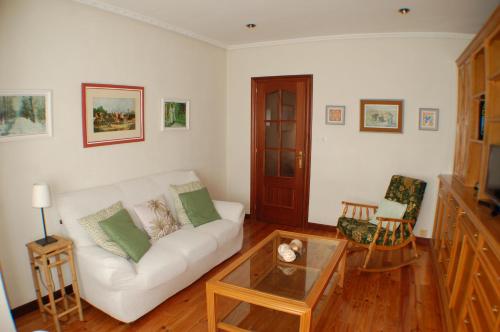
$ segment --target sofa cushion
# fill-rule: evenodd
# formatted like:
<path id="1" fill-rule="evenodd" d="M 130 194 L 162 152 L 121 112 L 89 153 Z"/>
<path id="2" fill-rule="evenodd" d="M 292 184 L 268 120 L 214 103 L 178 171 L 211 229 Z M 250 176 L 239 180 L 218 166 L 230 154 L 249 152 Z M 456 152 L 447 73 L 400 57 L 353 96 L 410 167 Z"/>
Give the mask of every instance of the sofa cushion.
<path id="1" fill-rule="evenodd" d="M 172 279 L 185 272 L 188 266 L 185 258 L 180 254 L 167 249 L 155 243 L 152 246 L 135 266 L 140 287 L 148 289 L 158 286 Z"/>
<path id="2" fill-rule="evenodd" d="M 161 195 L 155 199 L 151 199 L 140 204 L 134 205 L 134 210 L 141 222 L 145 231 L 147 232 L 151 239 L 156 240 L 178 230 L 180 226 L 174 218 L 169 209 L 163 195 Z"/>
<path id="3" fill-rule="evenodd" d="M 151 246 L 147 234 L 135 226 L 127 210 L 123 209 L 115 214 L 99 223 L 99 225 L 109 237 L 113 240 L 131 257 L 133 261 L 138 262 L 144 254 L 148 251 Z"/>
<path id="4" fill-rule="evenodd" d="M 183 204 L 180 198 L 179 194 L 187 193 L 198 190 L 203 188 L 203 185 L 198 181 L 191 182 L 179 185 L 170 185 L 171 190 L 171 194 L 174 200 L 175 208 L 177 215 L 177 219 L 181 225 L 191 224 L 191 222 L 186 212 Z"/>
<path id="5" fill-rule="evenodd" d="M 198 190 L 179 194 L 179 197 L 181 201 L 185 211 L 191 223 L 196 227 L 221 218 L 214 206 L 207 189 L 203 188 Z"/>
<path id="6" fill-rule="evenodd" d="M 114 215 L 118 212 L 123 209 L 122 202 L 116 202 L 116 203 L 104 209 L 98 211 L 92 214 L 78 220 L 79 224 L 86 230 L 95 243 L 104 249 L 116 255 L 126 258 L 128 258 L 127 253 L 114 241 L 110 238 L 104 230 L 100 227 L 99 223 L 104 220 Z"/>
<path id="7" fill-rule="evenodd" d="M 217 247 L 217 242 L 214 238 L 207 234 L 200 233 L 190 229 L 181 229 L 158 240 L 155 245 L 161 246 L 166 249 L 166 256 L 169 252 L 180 253 L 190 262 L 196 262 L 210 255 L 216 251 Z"/>
<path id="8" fill-rule="evenodd" d="M 221 219 L 196 227 L 195 231 L 200 233 L 207 234 L 213 237 L 217 240 L 219 248 L 225 244 L 236 237 L 238 234 L 240 229 L 240 225 L 234 222 L 226 220 Z"/>

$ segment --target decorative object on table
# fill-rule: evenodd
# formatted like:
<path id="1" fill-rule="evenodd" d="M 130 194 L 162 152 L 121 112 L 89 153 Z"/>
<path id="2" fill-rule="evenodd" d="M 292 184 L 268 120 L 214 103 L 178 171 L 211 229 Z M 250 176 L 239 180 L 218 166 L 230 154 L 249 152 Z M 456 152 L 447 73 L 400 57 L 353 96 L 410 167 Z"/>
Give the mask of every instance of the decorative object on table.
<path id="1" fill-rule="evenodd" d="M 181 225 L 177 222 L 168 207 L 165 199 L 163 195 L 162 195 L 154 199 L 149 200 L 140 204 L 134 205 L 134 212 L 137 214 L 144 229 L 148 234 L 152 240 L 157 240 L 180 229 Z"/>
<path id="2" fill-rule="evenodd" d="M 173 99 L 168 99 L 164 98 L 162 101 L 162 105 L 161 130 L 182 129 L 189 129 L 189 120 L 190 104 L 189 100 Z"/>
<path id="3" fill-rule="evenodd" d="M 83 143 L 85 148 L 90 147 L 114 144 L 126 143 L 144 141 L 144 88 L 135 86 L 112 85 L 106 84 L 82 83 L 82 113 L 83 135 Z"/>
<path id="4" fill-rule="evenodd" d="M 372 100 L 364 99 L 360 101 L 360 131 L 384 132 L 401 133 L 402 131 L 403 115 L 403 100 Z"/>
<path id="5" fill-rule="evenodd" d="M 57 241 L 45 246 L 40 245 L 36 242 L 31 242 L 26 244 L 28 252 L 35 291 L 40 312 L 45 320 L 45 315 L 48 314 L 52 316 L 56 331 L 60 332 L 61 330 L 59 319 L 77 310 L 80 321 L 83 321 L 83 313 L 81 304 L 79 286 L 74 262 L 73 249 L 73 244 L 71 240 L 57 236 L 53 236 Z M 66 294 L 64 277 L 62 265 L 68 262 L 71 273 L 73 294 Z M 57 272 L 60 296 L 57 300 L 54 293 L 56 292 L 52 271 L 54 267 Z M 43 303 L 40 283 L 46 287 L 49 300 L 48 304 Z M 63 311 L 58 313 L 62 305 Z M 61 302 L 59 306 L 55 304 Z"/>
<path id="6" fill-rule="evenodd" d="M 345 106 L 339 106 L 327 105 L 326 108 L 326 124 L 333 125 L 344 125 L 345 123 Z"/>
<path id="7" fill-rule="evenodd" d="M 362 267 L 358 269 L 370 272 L 378 272 L 396 269 L 412 263 L 419 257 L 416 247 L 416 239 L 413 233 L 413 228 L 417 219 L 423 199 L 426 186 L 426 182 L 420 180 L 398 175 L 393 175 L 384 199 L 406 205 L 402 218 L 398 218 L 376 217 L 377 226 L 369 222 L 373 215 L 377 212 L 379 207 L 374 205 L 362 204 L 342 201 L 343 211 L 342 215 L 338 220 L 337 228 L 338 232 L 344 235 L 350 242 L 356 246 L 369 249 Z M 413 257 L 400 263 L 381 267 L 367 267 L 373 251 L 402 250 L 405 246 L 412 244 L 413 253 Z M 387 226 L 387 224 L 393 224 L 393 227 Z M 394 210 L 398 210 L 397 206 Z"/>
<path id="8" fill-rule="evenodd" d="M 295 254 L 299 256 L 302 255 L 303 249 L 303 242 L 298 239 L 293 239 L 290 243 L 289 245 L 290 249 L 294 251 Z"/>
<path id="9" fill-rule="evenodd" d="M 37 240 L 36 243 L 42 246 L 44 246 L 57 241 L 55 237 L 47 236 L 46 228 L 44 208 L 50 207 L 51 203 L 50 192 L 49 185 L 42 183 L 34 184 L 32 190 L 32 208 L 40 208 L 42 219 L 43 226 L 44 238 Z"/>
<path id="10" fill-rule="evenodd" d="M 296 259 L 296 255 L 289 245 L 285 243 L 283 243 L 279 245 L 277 250 L 278 252 L 278 258 L 283 261 L 286 262 L 291 262 L 295 260 Z"/>
<path id="11" fill-rule="evenodd" d="M 422 130 L 427 130 L 436 131 L 438 130 L 439 120 L 439 109 L 433 108 L 420 108 L 419 111 L 419 129 Z"/>
<path id="12" fill-rule="evenodd" d="M 2 90 L 0 93 L 0 141 L 10 141 L 31 138 L 48 137 L 52 136 L 52 127 L 51 92 L 47 90 Z"/>

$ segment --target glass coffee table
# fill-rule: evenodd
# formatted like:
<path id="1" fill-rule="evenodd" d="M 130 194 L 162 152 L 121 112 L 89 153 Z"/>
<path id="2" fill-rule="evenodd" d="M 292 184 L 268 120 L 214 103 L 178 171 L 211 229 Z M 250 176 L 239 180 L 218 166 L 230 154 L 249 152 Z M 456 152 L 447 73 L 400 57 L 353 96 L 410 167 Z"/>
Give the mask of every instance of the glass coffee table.
<path id="1" fill-rule="evenodd" d="M 297 331 L 301 332 L 310 331 L 318 321 L 327 301 L 336 287 L 343 287 L 346 257 L 347 240 L 276 230 L 209 280 L 206 285 L 208 327 L 209 331 Z M 303 252 L 292 262 L 288 263 L 281 260 L 277 253 L 278 246 L 283 243 L 290 243 L 294 238 L 303 242 Z"/>

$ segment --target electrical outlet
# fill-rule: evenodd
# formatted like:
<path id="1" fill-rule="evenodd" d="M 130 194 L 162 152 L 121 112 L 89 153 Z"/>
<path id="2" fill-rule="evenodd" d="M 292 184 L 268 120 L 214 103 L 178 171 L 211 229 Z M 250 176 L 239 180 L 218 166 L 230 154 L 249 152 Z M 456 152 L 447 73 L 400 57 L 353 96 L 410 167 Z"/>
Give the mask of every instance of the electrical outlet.
<path id="1" fill-rule="evenodd" d="M 427 237 L 428 230 L 426 229 L 420 229 L 419 232 L 419 236 L 422 237 Z"/>

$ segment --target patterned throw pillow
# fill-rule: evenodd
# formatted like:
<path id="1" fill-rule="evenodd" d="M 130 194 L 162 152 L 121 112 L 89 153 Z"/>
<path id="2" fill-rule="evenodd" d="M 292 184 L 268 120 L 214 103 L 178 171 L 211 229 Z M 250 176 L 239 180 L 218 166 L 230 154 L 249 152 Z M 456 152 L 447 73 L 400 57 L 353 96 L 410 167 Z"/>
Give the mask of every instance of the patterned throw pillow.
<path id="1" fill-rule="evenodd" d="M 178 221 L 182 226 L 186 225 L 190 225 L 191 223 L 188 217 L 181 201 L 179 197 L 179 194 L 190 192 L 202 189 L 204 187 L 201 182 L 197 181 L 193 181 L 195 182 L 190 182 L 185 184 L 179 185 L 171 185 L 170 187 L 172 195 L 174 198 L 174 203 L 177 214 Z"/>
<path id="2" fill-rule="evenodd" d="M 96 243 L 98 245 L 104 249 L 116 255 L 126 258 L 128 258 L 127 253 L 103 231 L 99 224 L 103 220 L 107 219 L 123 209 L 122 202 L 117 202 L 110 206 L 93 214 L 80 219 L 78 221 Z"/>
<path id="3" fill-rule="evenodd" d="M 168 208 L 164 196 L 159 197 L 134 206 L 134 210 L 138 216 L 144 228 L 152 240 L 157 240 L 181 228 Z"/>

